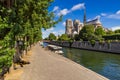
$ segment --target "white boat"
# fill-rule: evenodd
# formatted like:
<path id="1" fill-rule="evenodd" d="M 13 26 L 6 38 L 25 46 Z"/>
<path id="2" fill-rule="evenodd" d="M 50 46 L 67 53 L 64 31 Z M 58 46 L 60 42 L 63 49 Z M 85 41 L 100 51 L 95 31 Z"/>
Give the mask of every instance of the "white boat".
<path id="1" fill-rule="evenodd" d="M 48 45 L 48 48 L 56 53 L 61 54 L 63 53 L 62 48 L 62 47 L 54 45 Z"/>
<path id="2" fill-rule="evenodd" d="M 53 50 L 62 50 L 62 47 L 53 45 L 48 45 L 49 48 Z"/>
<path id="3" fill-rule="evenodd" d="M 54 52 L 58 54 L 63 54 L 63 51 L 62 50 L 58 50 Z"/>

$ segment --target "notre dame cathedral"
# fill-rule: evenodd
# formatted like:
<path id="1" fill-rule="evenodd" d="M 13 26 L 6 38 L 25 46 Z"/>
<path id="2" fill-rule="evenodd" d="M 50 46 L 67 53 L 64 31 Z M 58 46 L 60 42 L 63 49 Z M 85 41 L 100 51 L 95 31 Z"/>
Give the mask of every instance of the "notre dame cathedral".
<path id="1" fill-rule="evenodd" d="M 102 26 L 101 22 L 100 22 L 99 18 L 97 18 L 87 22 L 86 19 L 86 11 L 84 8 L 84 16 L 83 23 L 81 23 L 79 19 L 78 21 L 77 19 L 73 21 L 71 19 L 67 19 L 66 21 L 66 25 L 65 34 L 66 34 L 70 37 L 72 37 L 77 34 L 79 34 L 80 30 L 82 29 L 84 25 L 90 25 L 88 24 L 93 25 L 94 25 L 95 28 L 99 27 L 97 26 Z"/>

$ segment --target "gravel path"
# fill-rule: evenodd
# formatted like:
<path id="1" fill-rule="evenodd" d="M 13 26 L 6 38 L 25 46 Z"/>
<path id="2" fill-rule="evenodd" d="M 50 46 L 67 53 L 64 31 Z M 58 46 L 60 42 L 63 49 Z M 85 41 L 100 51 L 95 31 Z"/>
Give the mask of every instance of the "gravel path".
<path id="1" fill-rule="evenodd" d="M 100 75 L 76 63 L 62 56 L 46 50 L 37 44 L 32 50 L 31 63 L 30 65 L 26 65 L 24 68 L 24 71 L 22 75 L 21 80 L 108 80 L 107 78 L 103 77 Z"/>

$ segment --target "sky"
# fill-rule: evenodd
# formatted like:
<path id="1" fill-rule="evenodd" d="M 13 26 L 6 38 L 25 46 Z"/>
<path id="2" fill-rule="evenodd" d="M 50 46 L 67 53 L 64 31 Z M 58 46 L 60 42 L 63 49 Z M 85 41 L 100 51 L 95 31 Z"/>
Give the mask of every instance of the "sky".
<path id="1" fill-rule="evenodd" d="M 73 19 L 71 20 L 79 19 L 81 23 L 83 23 L 84 9 L 85 7 L 86 9 L 87 22 L 88 21 L 94 19 L 97 17 L 99 17 L 101 22 L 103 26 L 103 27 L 108 28 L 113 30 L 120 29 L 120 0 L 54 0 L 53 4 L 52 2 L 49 8 L 48 9 L 50 12 L 53 11 L 55 16 L 55 19 L 58 19 L 60 15 L 63 15 L 62 21 L 55 25 L 56 26 L 46 30 L 42 29 L 42 32 L 43 36 L 41 37 L 45 38 L 49 36 L 48 35 L 51 33 L 53 33 L 57 36 L 58 35 L 64 34 L 65 32 L 65 23 L 66 19 Z"/>

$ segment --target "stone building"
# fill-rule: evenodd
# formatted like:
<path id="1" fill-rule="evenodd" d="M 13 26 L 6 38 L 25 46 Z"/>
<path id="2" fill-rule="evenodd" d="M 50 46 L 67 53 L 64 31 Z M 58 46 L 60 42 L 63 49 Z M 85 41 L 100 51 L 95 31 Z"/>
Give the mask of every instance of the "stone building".
<path id="1" fill-rule="evenodd" d="M 74 37 L 74 35 L 79 34 L 80 30 L 82 29 L 84 25 L 94 25 L 94 29 L 96 29 L 96 28 L 101 26 L 102 28 L 102 24 L 99 19 L 100 18 L 96 18 L 96 19 L 91 20 L 87 22 L 84 24 L 80 22 L 80 20 L 75 19 L 73 22 L 71 19 L 67 19 L 66 22 L 66 29 L 65 33 L 70 37 Z"/>
<path id="2" fill-rule="evenodd" d="M 79 31 L 82 29 L 83 25 L 80 21 L 81 20 L 76 20 L 78 19 L 74 20 L 73 25 L 74 29 L 73 33 L 75 30 L 79 35 Z"/>
<path id="3" fill-rule="evenodd" d="M 73 27 L 73 23 L 71 19 L 67 19 L 66 22 L 66 29 L 65 33 L 70 37 L 72 36 L 71 33 L 72 35 Z"/>
<path id="4" fill-rule="evenodd" d="M 72 37 L 77 34 L 79 34 L 79 31 L 82 29 L 83 25 L 80 21 L 76 19 L 77 20 L 72 21 L 71 19 L 67 19 L 66 22 L 66 29 L 65 33 L 70 37 Z"/>
<path id="5" fill-rule="evenodd" d="M 79 34 L 80 30 L 82 29 L 84 25 L 94 25 L 94 29 L 96 29 L 96 28 L 101 26 L 102 28 L 102 23 L 100 22 L 100 18 L 98 17 L 92 20 L 88 21 L 86 21 L 86 9 L 84 9 L 84 12 L 83 23 L 79 22 L 81 21 L 76 19 L 73 21 L 71 19 L 67 19 L 66 22 L 66 29 L 65 33 L 70 37 L 74 37 L 74 35 Z M 104 27 L 103 26 L 103 28 L 104 28 Z"/>
<path id="6" fill-rule="evenodd" d="M 102 26 L 102 24 L 99 19 L 100 18 L 95 18 L 97 19 L 94 19 L 90 21 L 86 22 L 86 25 L 94 25 L 95 29 L 98 27 Z"/>

